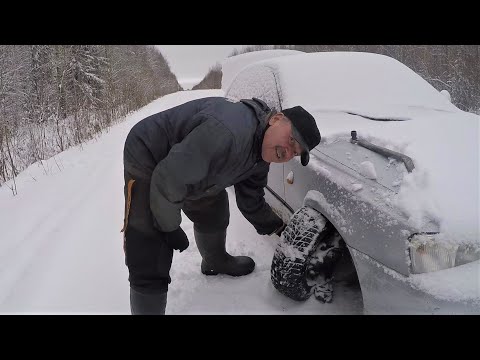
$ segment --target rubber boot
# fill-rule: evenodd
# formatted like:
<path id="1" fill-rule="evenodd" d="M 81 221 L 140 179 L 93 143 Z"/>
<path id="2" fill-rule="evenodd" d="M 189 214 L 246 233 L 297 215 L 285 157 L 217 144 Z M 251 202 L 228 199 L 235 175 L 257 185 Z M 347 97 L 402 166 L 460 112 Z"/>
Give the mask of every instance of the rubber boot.
<path id="1" fill-rule="evenodd" d="M 166 304 L 167 298 L 167 292 L 158 294 L 157 293 L 151 294 L 147 294 L 141 293 L 131 288 L 130 289 L 130 297 L 131 315 L 165 315 Z"/>
<path id="2" fill-rule="evenodd" d="M 255 263 L 252 258 L 245 256 L 232 256 L 226 252 L 226 230 L 221 232 L 211 233 L 200 233 L 194 229 L 194 235 L 197 246 L 202 257 L 201 272 L 206 275 L 210 275 L 225 274 L 233 276 L 242 276 L 251 273 L 255 267 Z"/>

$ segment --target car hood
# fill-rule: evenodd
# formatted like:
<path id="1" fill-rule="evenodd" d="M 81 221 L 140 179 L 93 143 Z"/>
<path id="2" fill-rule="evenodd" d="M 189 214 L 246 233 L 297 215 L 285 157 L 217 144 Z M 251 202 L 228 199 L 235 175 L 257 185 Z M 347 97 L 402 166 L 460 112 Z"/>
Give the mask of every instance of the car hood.
<path id="1" fill-rule="evenodd" d="M 322 138 L 319 150 L 342 139 L 348 141 L 352 130 L 357 131 L 358 138 L 409 156 L 415 164 L 415 169 L 410 173 L 405 173 L 400 182 L 400 187 L 392 201 L 406 216 L 411 225 L 420 229 L 433 221 L 439 225 L 441 236 L 444 241 L 456 243 L 479 243 L 479 132 L 480 116 L 458 110 L 452 111 L 444 111 L 413 107 L 395 108 L 396 118 L 393 113 L 355 114 L 340 110 L 307 108 L 315 116 Z"/>

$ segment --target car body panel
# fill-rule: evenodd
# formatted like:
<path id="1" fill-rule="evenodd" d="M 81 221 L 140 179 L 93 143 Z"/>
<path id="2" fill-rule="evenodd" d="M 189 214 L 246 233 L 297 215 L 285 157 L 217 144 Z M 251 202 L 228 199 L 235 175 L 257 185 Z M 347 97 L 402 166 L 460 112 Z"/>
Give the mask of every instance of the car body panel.
<path id="1" fill-rule="evenodd" d="M 284 173 L 284 168 L 283 164 L 270 163 L 270 166 L 267 183 L 271 190 L 272 190 L 279 196 L 283 199 L 285 199 L 285 194 Z"/>
<path id="2" fill-rule="evenodd" d="M 435 315 L 448 314 L 467 315 L 480 314 L 480 294 L 467 299 L 453 299 L 447 289 L 442 295 L 435 289 L 422 289 L 410 278 L 385 267 L 367 255 L 349 247 L 361 286 L 365 314 L 379 315 L 400 314 L 428 314 Z M 464 265 L 440 271 L 455 277 L 458 273 L 463 278 L 468 278 L 470 282 L 470 287 L 476 287 L 478 294 L 480 287 L 479 279 L 480 269 L 480 260 L 470 264 L 468 269 L 463 269 Z"/>
<path id="3" fill-rule="evenodd" d="M 316 148 L 323 154 L 337 161 L 341 164 L 357 172 L 364 177 L 375 181 L 391 191 L 397 193 L 401 182 L 404 176 L 407 172 L 405 165 L 392 158 L 389 158 L 344 139 L 339 139 L 327 145 L 322 144 Z M 374 171 L 373 177 L 369 169 L 367 165 L 371 165 Z"/>
<path id="4" fill-rule="evenodd" d="M 371 256 L 381 263 L 405 275 L 409 274 L 407 259 L 408 236 L 416 231 L 407 223 L 405 218 L 389 205 L 385 199 L 391 194 L 390 190 L 372 180 L 363 178 L 358 174 L 349 168 L 336 162 L 322 154 L 315 152 L 310 161 L 315 165 L 304 167 L 297 161 L 291 161 L 284 165 L 286 172 L 294 172 L 294 183 L 285 185 L 285 200 L 295 210 L 305 205 L 315 208 L 321 213 L 332 223 L 348 245 Z M 353 193 L 350 189 L 354 185 L 361 185 L 361 189 Z M 310 196 L 306 199 L 308 192 Z"/>

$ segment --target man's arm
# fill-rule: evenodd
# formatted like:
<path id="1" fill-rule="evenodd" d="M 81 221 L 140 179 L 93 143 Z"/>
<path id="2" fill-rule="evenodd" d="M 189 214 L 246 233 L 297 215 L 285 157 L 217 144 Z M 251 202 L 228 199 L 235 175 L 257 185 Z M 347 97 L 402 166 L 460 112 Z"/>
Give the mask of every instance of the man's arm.
<path id="1" fill-rule="evenodd" d="M 259 234 L 263 235 L 268 234 L 272 234 L 276 231 L 281 229 L 284 224 L 282 219 L 274 213 L 270 206 L 266 202 L 264 198 L 264 188 L 267 184 L 269 166 L 261 165 L 257 171 L 253 173 L 250 177 L 234 185 L 237 205 L 243 215 L 255 228 Z"/>
<path id="2" fill-rule="evenodd" d="M 158 163 L 153 172 L 150 189 L 150 206 L 155 220 L 161 231 L 170 232 L 177 229 L 181 222 L 181 209 L 188 191 L 188 185 L 197 183 L 209 175 L 209 169 L 215 164 L 212 168 L 219 169 L 228 161 L 233 143 L 231 134 L 225 126 L 213 118 L 209 118 L 189 133 L 182 142 L 174 145 L 166 157 Z"/>

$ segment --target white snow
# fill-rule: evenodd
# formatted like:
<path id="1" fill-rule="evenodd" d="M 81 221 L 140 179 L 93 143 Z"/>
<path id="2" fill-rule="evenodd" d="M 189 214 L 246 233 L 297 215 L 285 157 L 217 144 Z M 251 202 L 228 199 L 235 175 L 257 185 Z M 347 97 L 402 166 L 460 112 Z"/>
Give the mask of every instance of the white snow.
<path id="1" fill-rule="evenodd" d="M 79 147 L 71 148 L 40 164 L 34 164 L 20 174 L 16 180 L 18 195 L 14 197 L 8 186 L 13 186 L 11 181 L 0 188 L 0 314 L 130 314 L 128 272 L 125 265 L 122 244 L 123 211 L 124 207 L 122 154 L 125 138 L 131 127 L 146 116 L 195 98 L 224 95 L 221 90 L 199 90 L 171 94 L 155 101 L 132 114 L 98 138 Z M 171 272 L 172 282 L 168 293 L 167 314 L 361 314 L 363 310 L 360 290 L 338 284 L 335 289 L 335 301 L 330 304 L 322 304 L 312 297 L 304 303 L 291 300 L 274 289 L 270 279 L 270 267 L 275 249 L 280 239 L 276 236 L 260 236 L 240 213 L 236 205 L 233 189 L 228 188 L 231 218 L 228 230 L 227 250 L 234 255 L 249 255 L 256 261 L 256 268 L 252 274 L 237 278 L 223 275 L 208 277 L 200 273 L 201 260 L 193 236 L 193 225 L 182 213 L 182 226 L 190 240 L 190 246 L 182 253 L 175 252 Z"/>
<path id="2" fill-rule="evenodd" d="M 440 93 L 446 97 L 447 100 L 451 102 L 451 97 L 450 93 L 446 90 L 441 90 Z"/>
<path id="3" fill-rule="evenodd" d="M 370 161 L 365 161 L 361 163 L 360 166 L 359 170 L 361 174 L 370 179 L 371 179 L 375 180 L 377 177 L 376 171 L 374 166 L 372 162 Z"/>
<path id="4" fill-rule="evenodd" d="M 290 171 L 287 176 L 287 179 L 288 183 L 293 184 L 294 179 L 294 175 L 293 171 Z"/>
<path id="5" fill-rule="evenodd" d="M 472 271 L 478 270 L 480 264 L 480 260 L 456 267 L 454 271 L 447 269 L 428 273 L 411 275 L 409 281 L 416 287 L 430 293 L 439 299 L 448 300 L 465 301 L 470 300 L 479 301 L 480 297 L 480 274 L 477 273 L 477 276 L 471 276 Z"/>
<path id="6" fill-rule="evenodd" d="M 351 185 L 351 187 L 352 191 L 356 192 L 362 189 L 363 189 L 363 185 L 361 184 L 355 184 L 357 183 Z"/>
<path id="7" fill-rule="evenodd" d="M 325 177 L 328 179 L 330 179 L 331 175 L 331 173 L 326 167 L 322 166 L 320 161 L 313 156 L 310 157 L 309 165 L 316 173 Z"/>

